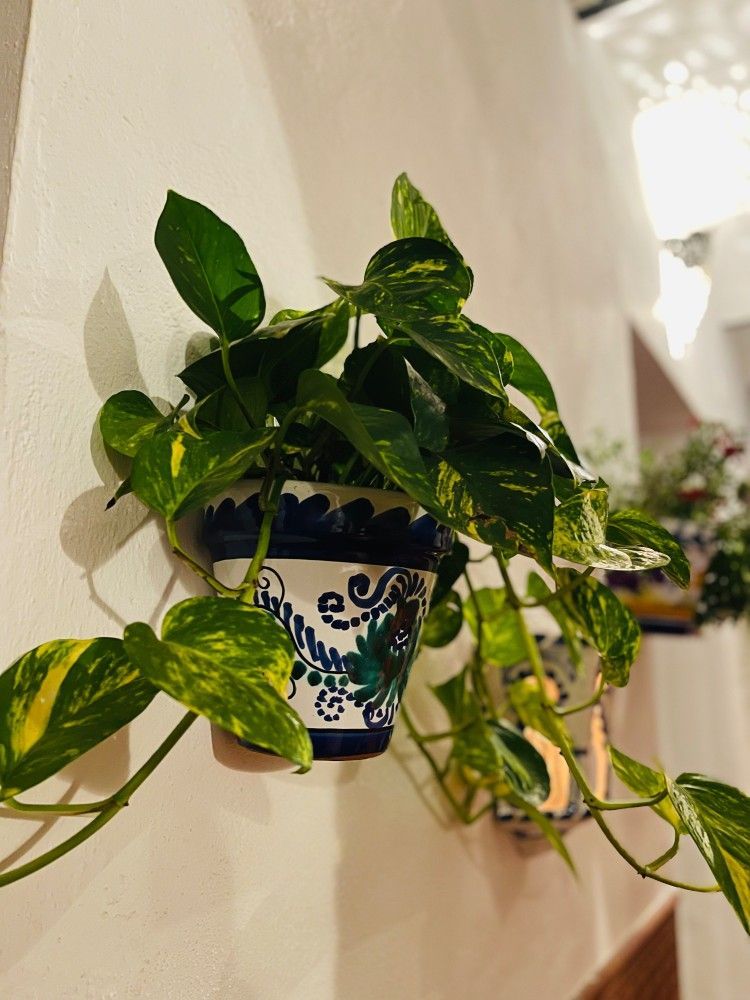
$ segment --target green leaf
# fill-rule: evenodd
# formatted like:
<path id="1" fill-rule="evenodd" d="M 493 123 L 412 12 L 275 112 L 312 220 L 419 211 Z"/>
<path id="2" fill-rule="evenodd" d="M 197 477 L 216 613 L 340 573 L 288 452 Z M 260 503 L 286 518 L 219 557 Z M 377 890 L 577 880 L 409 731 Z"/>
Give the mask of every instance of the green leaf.
<path id="1" fill-rule="evenodd" d="M 533 403 L 542 417 L 542 425 L 565 455 L 575 462 L 579 461 L 576 451 L 559 417 L 557 400 L 550 381 L 537 361 L 521 343 L 507 334 L 497 334 L 513 356 L 513 371 L 510 383 Z"/>
<path id="2" fill-rule="evenodd" d="M 522 723 L 546 737 L 558 747 L 567 746 L 572 749 L 571 737 L 563 721 L 545 706 L 535 677 L 529 676 L 510 684 L 507 691 L 513 709 Z"/>
<path id="3" fill-rule="evenodd" d="M 463 381 L 492 396 L 507 401 L 504 379 L 512 369 L 512 362 L 501 341 L 489 331 L 463 316 L 440 316 L 421 319 L 417 318 L 400 323 L 398 329 L 412 339 L 418 346 L 444 364 L 447 369 Z"/>
<path id="4" fill-rule="evenodd" d="M 372 257 L 367 266 L 363 283 L 358 286 L 343 285 L 327 278 L 323 279 L 330 288 L 363 313 L 374 313 L 380 320 L 391 323 L 428 318 L 434 316 L 454 316 L 459 313 L 471 290 L 471 276 L 466 266 L 452 249 L 432 239 L 410 238 L 395 241 L 382 248 Z"/>
<path id="5" fill-rule="evenodd" d="M 553 848 L 557 851 L 573 874 L 577 874 L 575 866 L 561 835 L 551 819 L 529 803 L 524 801 L 520 796 L 511 793 L 501 796 L 512 805 L 521 810 L 535 823 Z"/>
<path id="6" fill-rule="evenodd" d="M 648 547 L 626 545 L 618 548 L 607 542 L 608 502 L 606 488 L 598 485 L 592 488 L 581 488 L 561 503 L 555 510 L 554 541 L 554 554 L 570 561 L 593 567 L 631 571 L 654 568 L 663 566 L 670 560 L 667 555 Z"/>
<path id="7" fill-rule="evenodd" d="M 1 798 L 8 798 L 41 782 L 130 722 L 144 710 L 157 692 L 127 656 L 121 639 L 97 638 L 86 640 L 67 639 L 48 642 L 27 652 L 0 676 L 0 772 Z"/>
<path id="8" fill-rule="evenodd" d="M 474 599 L 471 595 L 466 599 L 464 612 L 466 620 L 475 638 L 478 634 L 478 624 L 475 603 L 475 599 L 482 619 L 481 654 L 483 659 L 499 667 L 511 666 L 526 658 L 527 652 L 523 636 L 519 626 L 518 615 L 508 602 L 505 588 L 482 588 L 474 591 Z"/>
<path id="9" fill-rule="evenodd" d="M 318 353 L 313 364 L 304 366 L 320 368 L 337 355 L 347 342 L 351 307 L 346 300 L 339 298 L 333 302 L 319 309 L 305 312 L 291 309 L 282 310 L 275 314 L 267 331 L 258 330 L 255 335 L 258 336 L 273 328 L 280 333 L 287 332 L 302 326 L 310 330 L 317 330 L 319 339 Z"/>
<path id="10" fill-rule="evenodd" d="M 546 800 L 550 792 L 549 778 L 544 760 L 539 753 L 521 733 L 504 720 L 488 722 L 477 720 L 458 733 L 454 740 L 452 756 L 456 763 L 473 771 L 495 783 L 507 783 L 519 796 L 533 805 L 538 805 Z"/>
<path id="11" fill-rule="evenodd" d="M 270 404 L 293 398 L 296 392 L 298 376 L 302 371 L 318 365 L 321 355 L 324 324 L 320 316 L 314 315 L 310 318 L 288 322 L 282 337 L 260 337 L 261 330 L 230 345 L 228 352 L 229 366 L 236 380 L 257 379 L 263 383 Z M 221 351 L 215 350 L 187 366 L 178 376 L 199 398 L 227 387 Z"/>
<path id="12" fill-rule="evenodd" d="M 663 572 L 678 586 L 684 589 L 689 586 L 691 570 L 690 564 L 679 543 L 670 532 L 655 520 L 638 510 L 628 509 L 610 514 L 607 526 L 607 541 L 618 546 L 629 545 L 644 545 L 666 555 L 669 559 L 668 565 L 663 566 Z"/>
<path id="13" fill-rule="evenodd" d="M 420 192 L 410 181 L 406 173 L 402 173 L 397 178 L 392 189 L 391 210 L 391 223 L 394 235 L 400 239 L 411 237 L 423 237 L 443 243 L 451 249 L 458 257 L 462 256 L 447 234 L 433 206 L 426 201 Z"/>
<path id="14" fill-rule="evenodd" d="M 142 502 L 169 520 L 177 520 L 191 510 L 197 509 L 231 484 L 239 480 L 273 438 L 274 428 L 265 428 L 240 434 L 228 431 L 206 432 L 200 435 L 183 422 L 168 432 L 153 438 L 141 447 L 134 460 L 131 477 L 132 489 Z"/>
<path id="15" fill-rule="evenodd" d="M 162 640 L 158 639 L 149 626 L 143 623 L 130 624 L 125 631 L 125 644 L 128 654 L 152 682 L 187 707 L 245 740 L 288 759 L 305 771 L 311 766 L 312 751 L 308 733 L 302 721 L 286 700 L 285 691 L 293 664 L 293 646 L 287 633 L 267 612 L 240 602 L 223 598 L 199 597 L 180 602 L 167 613 L 162 628 Z"/>
<path id="16" fill-rule="evenodd" d="M 576 581 L 575 586 L 560 598 L 585 637 L 600 655 L 603 675 L 608 684 L 621 687 L 627 685 L 630 670 L 639 650 L 641 634 L 637 621 L 629 610 L 624 606 L 610 589 L 592 577 L 582 578 L 572 570 L 560 570 L 562 585 L 568 585 Z"/>
<path id="17" fill-rule="evenodd" d="M 249 429 L 249 423 L 242 410 L 233 391 L 228 386 L 216 390 L 198 401 L 191 411 L 186 415 L 186 422 L 198 432 L 222 430 L 243 433 Z M 261 427 L 265 425 L 269 404 L 266 383 L 258 377 L 236 378 L 235 383 L 241 398 L 253 421 L 254 426 Z"/>
<path id="18" fill-rule="evenodd" d="M 442 557 L 438 565 L 437 576 L 431 599 L 431 607 L 437 606 L 452 590 L 456 582 L 462 575 L 466 567 L 469 557 L 469 549 L 465 544 L 457 539 L 454 539 L 453 546 L 450 552 Z"/>
<path id="19" fill-rule="evenodd" d="M 445 404 L 411 364 L 405 358 L 404 362 L 409 384 L 411 407 L 414 423 L 414 433 L 420 447 L 438 453 L 448 445 L 449 428 Z"/>
<path id="20" fill-rule="evenodd" d="M 335 426 L 367 460 L 384 475 L 429 509 L 435 509 L 435 500 L 431 483 L 411 427 L 403 416 L 391 411 L 349 402 L 331 376 L 315 370 L 308 370 L 300 376 L 297 403 Z"/>
<path id="21" fill-rule="evenodd" d="M 548 599 L 552 597 L 553 592 L 541 576 L 535 572 L 531 572 L 527 579 L 527 595 L 537 601 L 545 602 L 546 609 L 552 616 L 560 628 L 562 636 L 576 670 L 580 670 L 582 663 L 582 646 L 577 634 L 575 622 L 570 618 L 565 608 L 559 601 Z"/>
<path id="22" fill-rule="evenodd" d="M 735 910 L 746 932 L 750 934 L 750 798 L 733 787 L 697 774 L 681 774 L 675 782 L 667 780 L 669 796 L 677 812 L 715 877 L 722 891 Z"/>
<path id="23" fill-rule="evenodd" d="M 609 744 L 608 749 L 614 772 L 623 784 L 641 798 L 648 798 L 667 791 L 666 777 L 662 771 L 658 771 L 633 759 Z M 666 796 L 651 808 L 679 832 L 684 833 L 686 829 L 670 799 Z"/>
<path id="24" fill-rule="evenodd" d="M 423 624 L 421 634 L 421 641 L 423 645 L 430 647 L 444 647 L 454 640 L 459 633 L 463 623 L 463 609 L 461 597 L 453 590 L 437 605 L 432 607 Z"/>
<path id="25" fill-rule="evenodd" d="M 265 311 L 265 301 L 262 285 L 252 261 L 240 236 L 208 208 L 169 190 L 165 205 L 156 227 L 155 244 L 178 292 L 190 309 L 224 340 L 230 342 L 244 337 L 257 327 Z"/>
<path id="26" fill-rule="evenodd" d="M 467 686 L 467 671 L 464 670 L 438 685 L 431 686 L 432 691 L 447 713 L 452 727 L 457 728 L 472 720 L 481 718 L 482 712 L 481 705 L 473 692 Z"/>
<path id="27" fill-rule="evenodd" d="M 522 438 L 505 433 L 491 440 L 446 451 L 441 459 L 426 460 L 435 480 L 435 495 L 444 513 L 444 520 L 475 539 L 494 545 L 517 542 L 526 554 L 533 555 L 545 569 L 551 565 L 552 532 L 554 513 L 554 496 L 551 487 L 551 469 L 547 460 L 541 458 L 537 449 Z"/>
<path id="28" fill-rule="evenodd" d="M 99 427 L 105 443 L 119 453 L 131 457 L 135 455 L 144 441 L 148 440 L 168 419 L 159 410 L 149 397 L 139 391 L 127 390 L 111 396 L 104 404 L 99 414 Z"/>

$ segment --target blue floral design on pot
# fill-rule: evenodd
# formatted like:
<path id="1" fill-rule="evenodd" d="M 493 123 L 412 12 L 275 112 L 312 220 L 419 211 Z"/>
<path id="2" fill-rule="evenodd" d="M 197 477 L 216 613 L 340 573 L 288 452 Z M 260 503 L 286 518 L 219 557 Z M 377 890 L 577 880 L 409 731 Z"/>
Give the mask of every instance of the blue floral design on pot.
<path id="1" fill-rule="evenodd" d="M 309 727 L 316 758 L 339 759 L 374 755 L 386 749 L 417 647 L 421 625 L 427 612 L 438 560 L 452 545 L 452 533 L 423 512 L 410 498 L 401 493 L 306 483 L 286 483 L 273 527 L 271 541 L 255 600 L 285 627 L 295 646 L 296 658 L 288 698 Z M 239 583 L 255 550 L 261 515 L 258 502 L 259 483 L 245 482 L 235 486 L 206 510 L 204 536 L 211 552 L 217 577 L 229 586 Z"/>

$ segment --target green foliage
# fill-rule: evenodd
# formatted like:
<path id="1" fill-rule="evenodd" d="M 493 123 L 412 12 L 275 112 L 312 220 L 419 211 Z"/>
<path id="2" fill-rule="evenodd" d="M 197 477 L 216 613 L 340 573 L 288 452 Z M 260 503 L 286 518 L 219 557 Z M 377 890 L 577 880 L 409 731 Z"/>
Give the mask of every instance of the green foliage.
<path id="1" fill-rule="evenodd" d="M 685 827 L 709 866 L 724 894 L 735 910 L 746 932 L 750 934 L 750 798 L 733 787 L 697 774 L 682 774 L 674 782 L 668 781 L 669 796 Z"/>
<path id="2" fill-rule="evenodd" d="M 614 686 L 621 687 L 627 684 L 631 667 L 638 653 L 641 636 L 640 629 L 633 615 L 620 601 L 608 587 L 591 577 L 583 578 L 571 570 L 562 570 L 559 575 L 571 587 L 562 597 L 563 605 L 581 633 L 600 655 L 602 670 L 605 680 Z"/>
<path id="3" fill-rule="evenodd" d="M 169 520 L 176 520 L 205 503 L 243 475 L 273 438 L 273 430 L 269 429 L 239 433 L 227 431 L 206 432 L 200 435 L 183 424 L 164 434 L 154 437 L 141 447 L 135 458 L 131 478 L 132 491 L 148 506 Z"/>
<path id="4" fill-rule="evenodd" d="M 398 323 L 458 315 L 471 291 L 472 281 L 470 273 L 458 255 L 444 244 L 425 238 L 407 238 L 394 241 L 375 253 L 368 263 L 362 284 L 357 286 L 344 285 L 330 279 L 324 279 L 329 287 L 362 313 L 371 313 L 386 323 Z"/>
<path id="5" fill-rule="evenodd" d="M 121 728 L 141 713 L 156 694 L 156 690 L 127 656 L 121 640 L 109 637 L 85 640 L 69 639 L 48 642 L 27 652 L 0 676 L 0 798 L 5 799 L 39 783 Z"/>
<path id="6" fill-rule="evenodd" d="M 243 338 L 259 324 L 266 309 L 262 283 L 239 235 L 205 206 L 170 191 L 156 228 L 155 245 L 177 290 L 190 309 L 225 341 L 230 342 Z"/>
<path id="7" fill-rule="evenodd" d="M 121 454 L 132 457 L 137 453 L 141 445 L 169 421 L 146 395 L 138 391 L 126 390 L 110 397 L 103 406 L 99 415 L 99 427 L 105 443 Z"/>
<path id="8" fill-rule="evenodd" d="M 128 655 L 150 681 L 191 710 L 205 716 L 218 725 L 252 743 L 287 758 L 304 771 L 309 769 L 312 759 L 310 739 L 302 721 L 285 699 L 285 690 L 293 664 L 293 647 L 285 630 L 266 612 L 243 603 L 222 598 L 199 597 L 186 600 L 174 606 L 165 617 L 160 640 L 145 623 L 135 623 L 126 627 L 124 642 Z"/>
<path id="9" fill-rule="evenodd" d="M 667 780 L 665 774 L 637 761 L 610 745 L 608 749 L 615 774 L 628 788 L 641 798 L 650 798 L 664 793 L 664 798 L 650 807 L 671 825 L 679 833 L 685 832 L 685 827 L 673 805 L 667 796 Z"/>
<path id="10" fill-rule="evenodd" d="M 552 702 L 540 653 L 524 616 L 531 604 L 561 632 L 575 663 L 585 642 L 598 653 L 605 682 L 624 686 L 638 651 L 638 624 L 607 587 L 589 575 L 597 567 L 637 570 L 661 565 L 680 586 L 688 581 L 688 566 L 678 544 L 654 520 L 628 508 L 612 515 L 608 486 L 582 467 L 560 415 L 553 387 L 538 362 L 518 340 L 472 321 L 462 312 L 474 278 L 433 208 L 403 174 L 394 185 L 390 212 L 396 239 L 372 254 L 359 285 L 327 281 L 336 299 L 314 310 L 281 309 L 266 324 L 263 286 L 241 237 L 205 206 L 170 191 L 155 232 L 157 249 L 183 301 L 216 335 L 209 351 L 178 374 L 189 393 L 165 415 L 144 393 L 126 390 L 106 400 L 98 421 L 107 446 L 132 460 L 132 471 L 116 494 L 132 493 L 165 519 L 170 546 L 203 580 L 225 596 L 192 598 L 168 610 L 159 636 L 145 623 L 130 624 L 120 639 L 59 640 L 29 651 L 0 677 L 0 779 L 5 800 L 44 779 L 136 717 L 159 688 L 190 710 L 185 719 L 127 784 L 107 800 L 93 827 L 108 821 L 187 729 L 196 712 L 252 744 L 287 758 L 304 771 L 311 765 L 310 736 L 285 697 L 293 661 L 290 639 L 275 619 L 253 605 L 256 580 L 268 548 L 281 481 L 293 479 L 404 491 L 434 518 L 472 540 L 491 546 L 504 586 L 474 588 L 467 576 L 468 548 L 460 541 L 443 561 L 421 641 L 437 647 L 451 643 L 467 620 L 474 646 L 462 669 L 432 690 L 449 718 L 450 729 L 427 737 L 406 721 L 459 818 L 472 823 L 500 796 L 530 817 L 568 863 L 571 859 L 549 816 L 541 809 L 551 788 L 542 756 L 505 713 L 549 739 L 560 752 L 599 824 L 608 804 L 597 801 L 577 763 L 566 714 Z M 748 801 L 741 793 L 708 779 L 684 775 L 675 782 L 613 750 L 616 771 L 639 798 L 663 795 L 652 808 L 694 839 L 747 928 L 750 862 Z M 180 549 L 174 523 L 250 473 L 262 480 L 263 528 L 245 581 L 235 590 L 224 585 Z M 406 685 L 410 655 L 389 649 L 392 618 L 384 614 L 350 656 L 354 686 L 377 706 L 394 705 Z M 321 371 L 348 343 L 352 318 L 369 313 L 384 334 L 368 345 L 349 348 L 339 377 Z M 532 572 L 523 598 L 516 592 L 507 563 L 518 554 L 533 559 L 550 581 Z M 13 873 L 0 873 L 0 885 L 44 866 L 69 848 L 63 845 Z M 496 670 L 522 663 L 525 677 L 501 694 Z M 609 830 L 611 842 L 641 875 L 660 877 L 631 858 Z M 578 564 L 582 572 L 560 566 L 560 558 Z M 431 746 L 441 747 L 442 763 L 432 758 Z"/>
<path id="11" fill-rule="evenodd" d="M 421 638 L 422 644 L 429 647 L 443 647 L 455 639 L 461 629 L 463 622 L 463 607 L 460 595 L 453 590 L 438 604 L 432 607 L 423 624 Z"/>

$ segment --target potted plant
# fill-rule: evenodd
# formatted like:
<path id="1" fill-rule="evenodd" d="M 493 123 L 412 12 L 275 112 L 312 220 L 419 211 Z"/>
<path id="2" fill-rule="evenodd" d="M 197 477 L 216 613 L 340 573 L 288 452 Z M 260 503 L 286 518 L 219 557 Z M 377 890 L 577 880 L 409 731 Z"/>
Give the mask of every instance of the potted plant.
<path id="1" fill-rule="evenodd" d="M 308 653 L 315 637 L 334 663 L 328 640 L 306 632 L 338 623 L 358 633 L 353 647 L 346 646 L 348 686 L 338 673 L 332 683 L 387 714 L 399 701 L 448 530 L 489 545 L 505 582 L 505 601 L 534 676 L 513 694 L 518 717 L 557 744 L 597 824 L 637 873 L 674 885 L 657 864 L 642 865 L 617 841 L 604 817 L 608 808 L 653 807 L 695 840 L 746 928 L 749 915 L 750 800 L 734 789 L 692 774 L 670 780 L 660 772 L 620 757 L 618 767 L 638 796 L 625 804 L 596 799 L 578 768 L 561 710 L 548 698 L 540 652 L 523 614 L 526 603 L 541 603 L 560 618 L 571 638 L 584 635 L 601 657 L 602 684 L 624 685 L 638 648 L 639 628 L 614 595 L 591 576 L 594 566 L 666 567 L 684 584 L 688 570 L 680 547 L 660 525 L 637 515 L 607 519 L 607 489 L 582 468 L 558 414 L 554 393 L 540 366 L 518 341 L 473 322 L 462 312 L 474 277 L 432 208 L 402 174 L 392 192 L 393 240 L 372 256 L 358 285 L 325 280 L 335 299 L 312 312 L 283 311 L 264 324 L 263 285 L 240 237 L 207 208 L 171 192 L 157 226 L 156 246 L 182 298 L 217 335 L 210 352 L 180 374 L 190 392 L 166 412 L 140 392 L 120 392 L 106 402 L 98 421 L 106 444 L 133 463 L 113 502 L 130 492 L 163 518 L 170 547 L 218 596 L 191 597 L 168 610 L 158 636 L 146 623 L 132 623 L 120 637 L 52 640 L 25 653 L 0 677 L 0 799 L 12 809 L 96 814 L 89 824 L 52 850 L 0 875 L 1 886 L 37 871 L 83 842 L 115 816 L 200 714 L 249 744 L 290 759 L 303 772 L 312 765 L 313 747 L 307 725 L 286 697 L 300 656 L 299 628 Z M 161 691 L 188 709 L 181 722 L 126 784 L 100 803 L 68 805 L 28 803 L 17 798 L 131 720 Z M 480 672 L 442 692 L 452 729 L 483 789 L 505 781 L 520 801 L 534 809 L 545 782 L 543 760 L 522 732 L 494 717 L 482 699 Z M 204 507 L 215 573 L 189 554 L 177 528 L 184 515 Z M 534 559 L 544 574 L 528 599 L 511 585 L 507 564 L 519 553 Z M 382 585 L 385 604 L 377 620 L 353 625 L 346 597 L 367 598 Z M 462 544 L 440 561 L 436 609 L 446 601 L 461 570 Z M 357 558 L 356 571 L 332 586 L 318 564 Z M 337 379 L 321 368 L 344 346 L 352 319 L 354 344 Z M 382 332 L 371 344 L 358 345 L 359 318 L 372 314 Z M 529 401 L 534 417 L 509 400 L 509 385 Z M 384 577 L 393 569 L 414 571 L 409 580 Z M 318 534 L 321 516 L 331 528 Z"/>
<path id="2" fill-rule="evenodd" d="M 599 681 L 598 659 L 591 648 L 582 647 L 579 662 L 574 662 L 562 636 L 536 636 L 544 669 L 548 693 L 555 706 L 567 712 L 573 751 L 597 798 L 603 800 L 607 797 L 610 783 L 610 767 L 604 699 L 596 700 Z M 546 766 L 550 789 L 547 798 L 536 808 L 562 835 L 590 815 L 581 793 L 555 744 L 543 734 L 526 725 L 523 729 L 524 735 L 540 753 Z M 499 796 L 495 808 L 495 817 L 521 841 L 536 843 L 545 835 L 545 829 L 535 822 L 536 816 Z M 514 686 L 523 682 L 535 684 L 533 672 L 527 661 L 523 661 L 499 672 L 500 696 L 509 704 L 508 719 L 518 725 L 520 721 L 511 708 Z"/>
<path id="3" fill-rule="evenodd" d="M 613 570 L 608 582 L 637 617 L 644 631 L 692 634 L 703 624 L 741 617 L 750 605 L 750 560 L 747 542 L 750 537 L 746 484 L 743 475 L 744 446 L 739 436 L 718 423 L 705 423 L 696 428 L 678 449 L 658 455 L 648 449 L 642 452 L 637 468 L 629 483 L 619 482 L 613 498 L 613 506 L 639 508 L 664 524 L 681 543 L 691 565 L 690 585 L 682 592 L 658 569 L 635 577 Z M 598 449 L 603 460 L 616 461 L 618 477 L 623 478 L 622 444 Z"/>

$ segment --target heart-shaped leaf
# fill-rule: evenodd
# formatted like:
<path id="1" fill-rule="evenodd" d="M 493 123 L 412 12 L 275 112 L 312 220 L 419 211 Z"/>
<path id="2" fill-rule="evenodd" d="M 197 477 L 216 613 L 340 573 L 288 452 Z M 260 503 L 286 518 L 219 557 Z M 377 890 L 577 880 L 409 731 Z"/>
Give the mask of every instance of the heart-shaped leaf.
<path id="1" fill-rule="evenodd" d="M 160 411 L 149 397 L 139 391 L 127 390 L 111 396 L 104 404 L 99 414 L 99 427 L 105 443 L 119 453 L 131 457 L 135 455 L 143 443 L 151 437 L 161 427 L 165 425 L 168 419 Z"/>
<path id="2" fill-rule="evenodd" d="M 750 798 L 735 788 L 697 774 L 683 774 L 674 782 L 668 780 L 667 785 L 670 799 L 685 826 L 713 873 L 722 891 L 735 910 L 746 932 L 750 935 Z"/>
<path id="3" fill-rule="evenodd" d="M 457 254 L 444 244 L 431 239 L 409 238 L 394 241 L 381 249 L 372 257 L 367 266 L 363 283 L 357 286 L 345 285 L 329 279 L 323 279 L 330 288 L 363 313 L 372 313 L 387 324 L 439 316 L 454 316 L 459 313 L 471 290 L 471 276 L 466 266 Z"/>
<path id="4" fill-rule="evenodd" d="M 273 438 L 274 428 L 265 428 L 240 434 L 228 431 L 206 432 L 200 435 L 184 422 L 166 433 L 156 436 L 142 446 L 134 459 L 131 481 L 133 492 L 148 506 L 170 520 L 176 520 L 190 511 L 198 508 L 235 481 L 239 480 Z"/>
<path id="5" fill-rule="evenodd" d="M 447 645 L 454 640 L 459 633 L 463 623 L 463 609 L 461 597 L 453 590 L 437 606 L 432 606 L 424 621 L 420 637 L 422 644 L 429 647 L 439 648 Z"/>
<path id="6" fill-rule="evenodd" d="M 591 577 L 583 578 L 572 570 L 559 570 L 561 582 L 570 589 L 560 595 L 560 599 L 583 634 L 600 655 L 603 675 L 607 683 L 621 687 L 628 683 L 630 668 L 636 657 L 640 646 L 641 633 L 636 619 L 608 587 Z"/>
<path id="7" fill-rule="evenodd" d="M 526 658 L 527 652 L 524 638 L 519 626 L 518 613 L 509 605 L 505 588 L 482 588 L 477 590 L 465 600 L 464 615 L 469 626 L 476 639 L 479 633 L 477 605 L 482 622 L 480 651 L 483 659 L 499 667 L 511 666 Z"/>
<path id="8" fill-rule="evenodd" d="M 489 779 L 493 784 L 506 783 L 522 798 L 533 805 L 539 805 L 547 799 L 550 791 L 549 776 L 542 756 L 520 732 L 504 720 L 488 722 L 477 720 L 458 732 L 454 740 L 452 756 L 457 764 L 477 773 L 483 779 Z"/>
<path id="9" fill-rule="evenodd" d="M 243 242 L 237 233 L 210 210 L 201 204 L 169 191 L 155 231 L 155 245 L 178 292 L 190 309 L 224 340 L 230 342 L 244 337 L 257 327 L 265 311 L 265 302 L 262 284 Z"/>
<path id="10" fill-rule="evenodd" d="M 665 797 L 651 808 L 679 832 L 684 833 L 686 829 L 672 803 L 666 795 L 667 789 L 667 782 L 665 774 L 635 760 L 609 744 L 608 749 L 614 772 L 623 784 L 641 798 L 649 798 L 664 792 Z"/>
<path id="11" fill-rule="evenodd" d="M 423 237 L 443 243 L 461 258 L 462 256 L 449 237 L 442 225 L 437 213 L 431 204 L 426 201 L 420 192 L 410 181 L 406 173 L 402 173 L 397 178 L 392 189 L 391 208 L 391 225 L 395 236 L 400 239 L 411 237 Z"/>
<path id="12" fill-rule="evenodd" d="M 563 501 L 555 510 L 554 539 L 554 554 L 570 561 L 593 567 L 631 571 L 663 567 L 669 562 L 669 556 L 651 548 L 635 545 L 614 546 L 607 541 L 608 503 L 606 487 L 599 485 L 592 488 L 582 488 Z"/>
<path id="13" fill-rule="evenodd" d="M 668 557 L 669 563 L 663 566 L 663 572 L 679 587 L 685 588 L 689 585 L 691 571 L 690 564 L 679 543 L 669 531 L 656 521 L 640 511 L 631 509 L 611 513 L 608 520 L 606 533 L 608 542 L 618 546 L 646 546 Z"/>
<path id="14" fill-rule="evenodd" d="M 489 395 L 507 401 L 504 379 L 512 370 L 512 359 L 499 339 L 483 327 L 462 316 L 439 316 L 399 323 L 399 332 L 406 334 L 425 351 L 444 364 L 446 368 L 463 381 Z"/>
<path id="15" fill-rule="evenodd" d="M 293 646 L 287 633 L 267 612 L 240 602 L 222 598 L 200 597 L 186 600 L 173 607 L 164 618 L 161 641 L 145 623 L 136 623 L 127 627 L 124 640 L 128 654 L 153 683 L 190 709 L 249 742 L 286 758 L 298 765 L 301 771 L 309 770 L 312 758 L 310 738 L 302 721 L 286 700 L 285 691 L 293 664 Z"/>
<path id="16" fill-rule="evenodd" d="M 144 710 L 157 692 L 156 688 L 142 676 L 137 667 L 127 656 L 121 639 L 97 638 L 86 640 L 68 639 L 48 642 L 27 652 L 0 676 L 0 798 L 8 798 L 41 782 L 130 722 Z"/>
<path id="17" fill-rule="evenodd" d="M 532 444 L 515 435 L 501 434 L 489 441 L 448 450 L 440 459 L 426 460 L 435 480 L 435 495 L 444 513 L 444 520 L 478 540 L 495 545 L 517 543 L 527 553 L 536 558 L 546 569 L 551 563 L 552 533 L 554 513 L 554 498 L 551 486 L 552 475 L 549 463 Z"/>

